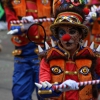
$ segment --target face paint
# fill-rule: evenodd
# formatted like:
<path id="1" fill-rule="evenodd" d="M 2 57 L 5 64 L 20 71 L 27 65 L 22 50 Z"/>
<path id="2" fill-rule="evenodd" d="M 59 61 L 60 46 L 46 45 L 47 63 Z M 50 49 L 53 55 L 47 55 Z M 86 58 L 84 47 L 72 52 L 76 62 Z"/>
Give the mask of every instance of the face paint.
<path id="1" fill-rule="evenodd" d="M 63 47 L 67 50 L 72 50 L 76 49 L 79 43 L 79 41 L 81 37 L 81 35 L 79 33 L 78 29 L 73 27 L 67 26 L 61 26 L 58 30 L 58 35 L 60 39 L 60 41 Z M 70 35 L 70 39 L 67 41 L 63 40 L 63 38 L 62 37 L 67 34 L 68 34 Z"/>

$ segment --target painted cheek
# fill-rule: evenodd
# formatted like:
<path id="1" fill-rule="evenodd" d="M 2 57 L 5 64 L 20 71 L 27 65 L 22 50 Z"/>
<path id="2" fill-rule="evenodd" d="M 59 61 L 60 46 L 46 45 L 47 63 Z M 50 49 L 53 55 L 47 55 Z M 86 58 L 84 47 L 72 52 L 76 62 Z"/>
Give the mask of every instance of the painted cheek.
<path id="1" fill-rule="evenodd" d="M 78 44 L 76 43 L 79 43 L 79 35 L 78 34 L 74 36 L 71 36 L 71 38 L 74 42 L 74 43 Z"/>

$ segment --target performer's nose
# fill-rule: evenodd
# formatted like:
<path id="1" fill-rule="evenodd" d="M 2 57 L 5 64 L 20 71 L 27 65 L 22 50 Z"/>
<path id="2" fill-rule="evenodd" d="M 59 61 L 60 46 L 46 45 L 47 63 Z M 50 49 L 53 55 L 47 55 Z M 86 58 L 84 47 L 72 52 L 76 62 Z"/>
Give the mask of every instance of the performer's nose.
<path id="1" fill-rule="evenodd" d="M 62 40 L 65 41 L 69 41 L 71 37 L 69 34 L 65 34 L 62 36 Z"/>

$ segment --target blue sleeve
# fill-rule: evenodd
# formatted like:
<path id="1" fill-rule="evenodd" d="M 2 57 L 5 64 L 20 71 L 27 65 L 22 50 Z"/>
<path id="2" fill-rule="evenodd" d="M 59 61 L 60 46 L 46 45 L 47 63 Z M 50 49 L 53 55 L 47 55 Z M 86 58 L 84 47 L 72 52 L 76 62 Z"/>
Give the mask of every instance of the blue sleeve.
<path id="1" fill-rule="evenodd" d="M 21 26 L 11 26 L 11 29 L 10 30 L 18 29 L 18 32 L 12 35 L 21 35 L 22 34 L 21 30 Z"/>

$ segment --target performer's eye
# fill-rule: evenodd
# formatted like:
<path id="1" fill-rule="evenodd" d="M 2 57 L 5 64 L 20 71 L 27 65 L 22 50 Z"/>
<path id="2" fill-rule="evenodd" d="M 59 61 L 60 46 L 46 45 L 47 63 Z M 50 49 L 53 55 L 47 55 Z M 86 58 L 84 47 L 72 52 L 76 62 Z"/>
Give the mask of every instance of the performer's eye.
<path id="1" fill-rule="evenodd" d="M 69 34 L 73 34 L 72 35 L 76 33 L 78 31 L 74 29 L 73 29 L 69 31 Z"/>
<path id="2" fill-rule="evenodd" d="M 58 66 L 54 66 L 52 67 L 51 68 L 51 72 L 56 75 L 58 75 L 62 73 L 63 72 L 61 68 Z"/>
<path id="3" fill-rule="evenodd" d="M 87 66 L 83 66 L 85 67 L 82 67 L 79 71 L 81 74 L 86 75 L 90 72 L 90 70 Z"/>
<path id="4" fill-rule="evenodd" d="M 61 38 L 65 33 L 66 35 L 66 31 L 62 29 L 59 29 L 58 32 L 59 38 Z"/>

